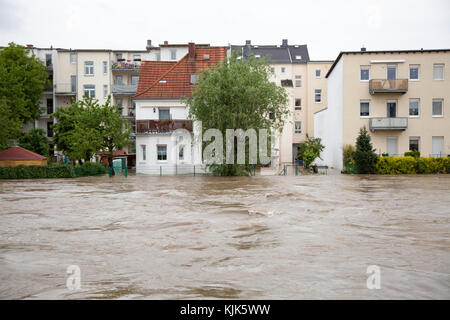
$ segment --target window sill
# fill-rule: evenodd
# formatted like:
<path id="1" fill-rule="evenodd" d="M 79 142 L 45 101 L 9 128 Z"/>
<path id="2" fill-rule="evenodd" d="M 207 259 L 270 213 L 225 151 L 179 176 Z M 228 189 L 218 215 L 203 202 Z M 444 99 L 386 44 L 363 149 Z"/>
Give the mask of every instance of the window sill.
<path id="1" fill-rule="evenodd" d="M 94 77 L 94 74 L 84 74 L 85 77 Z"/>
<path id="2" fill-rule="evenodd" d="M 421 80 L 419 79 L 407 79 L 411 82 L 418 82 Z"/>
<path id="3" fill-rule="evenodd" d="M 361 119 L 370 119 L 370 115 L 368 116 L 360 116 Z"/>
<path id="4" fill-rule="evenodd" d="M 443 118 L 443 115 L 432 115 L 432 118 Z"/>
<path id="5" fill-rule="evenodd" d="M 414 116 L 410 115 L 409 118 L 420 118 L 420 115 Z"/>
<path id="6" fill-rule="evenodd" d="M 360 78 L 360 82 L 369 82 L 371 80 L 361 80 Z"/>
<path id="7" fill-rule="evenodd" d="M 433 79 L 433 81 L 444 81 L 446 79 Z"/>

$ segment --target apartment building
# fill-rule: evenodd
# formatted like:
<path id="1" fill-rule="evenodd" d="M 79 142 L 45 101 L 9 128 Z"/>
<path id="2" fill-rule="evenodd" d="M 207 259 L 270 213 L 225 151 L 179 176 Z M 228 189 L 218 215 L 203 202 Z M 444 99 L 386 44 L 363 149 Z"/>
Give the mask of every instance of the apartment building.
<path id="1" fill-rule="evenodd" d="M 166 45 L 160 47 L 161 60 L 157 61 L 142 61 L 141 70 L 137 93 L 133 98 L 136 104 L 136 173 L 159 174 L 160 170 L 164 170 L 165 175 L 177 172 L 178 166 L 187 165 L 202 165 L 201 143 L 198 137 L 201 133 L 201 128 L 188 118 L 188 106 L 181 100 L 186 97 L 192 97 L 192 92 L 197 81 L 200 70 L 215 67 L 226 55 L 227 47 L 211 47 L 207 45 L 198 45 L 190 43 L 186 46 L 178 45 L 179 51 L 174 51 L 174 47 Z M 187 135 L 181 136 L 171 135 L 180 128 Z"/>
<path id="2" fill-rule="evenodd" d="M 422 156 L 443 156 L 450 153 L 450 113 L 447 109 L 450 98 L 450 79 L 449 75 L 450 57 L 450 49 L 434 50 L 414 50 L 368 51 L 364 48 L 360 51 L 351 51 L 341 52 L 327 74 L 328 84 L 328 108 L 314 113 L 314 135 L 322 138 L 325 144 L 324 158 L 323 162 L 338 169 L 342 169 L 342 147 L 347 144 L 355 144 L 360 128 L 364 126 L 369 130 L 377 154 L 387 153 L 391 156 L 401 155 L 410 150 L 419 150 Z"/>
<path id="3" fill-rule="evenodd" d="M 307 45 L 289 45 L 287 39 L 283 39 L 280 45 L 252 45 L 249 39 L 244 46 L 231 45 L 231 52 L 236 52 L 241 57 L 246 59 L 251 55 L 257 58 L 266 57 L 269 61 L 272 72 L 271 81 L 286 89 L 289 100 L 288 104 L 290 113 L 287 117 L 282 131 L 277 135 L 274 147 L 272 151 L 272 166 L 277 168 L 284 164 L 295 162 L 299 143 L 305 140 L 307 133 L 312 136 L 313 130 L 313 112 L 326 108 L 326 103 L 327 83 L 325 77 L 328 70 L 332 65 L 332 61 L 311 61 L 309 55 Z"/>

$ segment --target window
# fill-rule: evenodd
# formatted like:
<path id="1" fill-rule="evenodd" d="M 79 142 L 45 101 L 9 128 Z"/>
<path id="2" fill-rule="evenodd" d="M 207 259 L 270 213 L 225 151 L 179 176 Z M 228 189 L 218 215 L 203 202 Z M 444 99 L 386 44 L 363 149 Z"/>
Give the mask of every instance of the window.
<path id="1" fill-rule="evenodd" d="M 144 161 L 146 161 L 146 145 L 141 145 L 142 159 Z"/>
<path id="2" fill-rule="evenodd" d="M 121 98 L 117 98 L 116 101 L 116 103 L 120 110 L 124 109 L 123 108 L 123 100 Z"/>
<path id="3" fill-rule="evenodd" d="M 133 60 L 136 61 L 140 61 L 141 60 L 141 56 L 139 55 L 133 55 Z"/>
<path id="4" fill-rule="evenodd" d="M 275 74 L 275 68 L 273 67 L 271 67 L 271 73 L 274 74 Z"/>
<path id="5" fill-rule="evenodd" d="M 77 61 L 77 57 L 76 53 L 71 53 L 70 56 L 70 62 L 71 64 L 75 64 Z"/>
<path id="6" fill-rule="evenodd" d="M 361 66 L 360 69 L 360 81 L 369 81 L 370 77 L 370 66 Z"/>
<path id="7" fill-rule="evenodd" d="M 412 151 L 419 151 L 419 145 L 420 137 L 410 137 L 409 140 L 409 150 Z"/>
<path id="8" fill-rule="evenodd" d="M 116 84 L 119 85 L 123 85 L 123 77 L 121 76 L 116 76 Z"/>
<path id="9" fill-rule="evenodd" d="M 161 60 L 161 56 L 160 52 L 157 52 L 156 55 L 156 61 L 160 61 Z"/>
<path id="10" fill-rule="evenodd" d="M 50 54 L 46 54 L 46 66 L 48 67 L 52 66 L 52 55 Z"/>
<path id="11" fill-rule="evenodd" d="M 360 117 L 369 117 L 370 115 L 370 102 L 368 101 L 360 101 Z"/>
<path id="12" fill-rule="evenodd" d="M 321 103 L 321 89 L 315 89 L 315 103 Z"/>
<path id="13" fill-rule="evenodd" d="M 297 75 L 296 77 L 295 75 L 295 86 L 296 88 L 300 88 L 302 86 L 302 82 L 301 75 Z"/>
<path id="14" fill-rule="evenodd" d="M 409 102 L 409 116 L 412 117 L 418 117 L 419 115 L 419 99 L 410 99 Z"/>
<path id="15" fill-rule="evenodd" d="M 397 66 L 395 65 L 388 65 L 387 68 L 387 78 L 388 80 L 392 80 L 397 78 Z"/>
<path id="16" fill-rule="evenodd" d="M 47 114 L 49 115 L 53 113 L 53 99 L 47 99 Z"/>
<path id="17" fill-rule="evenodd" d="M 53 137 L 53 130 L 52 125 L 53 127 L 53 122 L 47 122 L 47 136 L 49 137 Z"/>
<path id="18" fill-rule="evenodd" d="M 122 53 L 117 53 L 116 56 L 117 61 L 118 60 L 122 60 L 122 56 L 123 58 Z"/>
<path id="19" fill-rule="evenodd" d="M 184 146 L 180 146 L 179 149 L 179 160 L 184 160 Z"/>
<path id="20" fill-rule="evenodd" d="M 133 85 L 137 85 L 139 81 L 139 76 L 131 76 L 131 84 Z"/>
<path id="21" fill-rule="evenodd" d="M 387 147 L 386 149 L 389 156 L 397 156 L 398 154 L 398 138 L 396 137 L 387 137 L 387 143 L 386 141 Z"/>
<path id="22" fill-rule="evenodd" d="M 77 91 L 77 77 L 76 75 L 72 75 L 71 78 L 71 92 L 73 93 Z"/>
<path id="23" fill-rule="evenodd" d="M 286 68 L 285 67 L 281 67 L 281 73 L 285 73 Z"/>
<path id="24" fill-rule="evenodd" d="M 158 145 L 157 148 L 157 160 L 160 161 L 166 161 L 167 159 L 167 146 L 165 145 Z"/>
<path id="25" fill-rule="evenodd" d="M 433 99 L 432 104 L 432 116 L 435 117 L 442 117 L 443 115 L 443 100 L 441 99 Z"/>
<path id="26" fill-rule="evenodd" d="M 95 98 L 95 85 L 84 85 L 84 94 L 85 96 Z"/>
<path id="27" fill-rule="evenodd" d="M 321 71 L 322 70 L 319 69 L 315 70 L 315 72 L 316 78 L 320 78 L 321 74 Z"/>
<path id="28" fill-rule="evenodd" d="M 301 99 L 300 98 L 296 98 L 295 101 L 295 107 L 300 107 L 301 105 Z"/>
<path id="29" fill-rule="evenodd" d="M 302 122 L 299 121 L 295 122 L 295 134 L 300 134 L 302 133 L 301 128 L 301 123 Z"/>
<path id="30" fill-rule="evenodd" d="M 108 94 L 108 85 L 104 85 L 103 88 L 103 95 L 105 99 L 107 98 Z"/>
<path id="31" fill-rule="evenodd" d="M 171 60 L 176 60 L 176 50 L 172 50 L 170 51 L 171 55 Z"/>
<path id="32" fill-rule="evenodd" d="M 442 136 L 432 136 L 432 156 L 437 157 L 441 157 L 443 153 L 444 145 L 444 137 Z"/>
<path id="33" fill-rule="evenodd" d="M 391 101 L 387 101 L 387 117 L 389 118 L 393 118 L 397 117 L 397 101 L 395 100 L 389 100 Z"/>
<path id="34" fill-rule="evenodd" d="M 419 65 L 410 65 L 409 74 L 409 80 L 414 81 L 418 81 L 419 79 Z"/>
<path id="35" fill-rule="evenodd" d="M 170 120 L 170 110 L 168 109 L 159 109 L 159 120 Z"/>
<path id="36" fill-rule="evenodd" d="M 85 67 L 85 75 L 94 75 L 94 62 L 92 61 L 85 61 L 84 65 Z"/>
<path id="37" fill-rule="evenodd" d="M 198 84 L 198 75 L 196 74 L 191 74 L 190 77 L 190 85 L 193 85 Z"/>
<path id="38" fill-rule="evenodd" d="M 433 80 L 444 80 L 444 64 L 434 64 L 433 67 Z"/>
<path id="39" fill-rule="evenodd" d="M 284 87 L 293 87 L 293 85 L 292 80 L 288 79 L 284 79 L 286 80 L 281 80 L 281 86 Z"/>
<path id="40" fill-rule="evenodd" d="M 294 56 L 296 57 L 296 60 L 300 60 L 303 58 L 301 57 L 303 56 L 299 55 Z"/>
<path id="41" fill-rule="evenodd" d="M 107 61 L 103 61 L 103 71 L 104 75 L 106 75 L 108 70 Z"/>

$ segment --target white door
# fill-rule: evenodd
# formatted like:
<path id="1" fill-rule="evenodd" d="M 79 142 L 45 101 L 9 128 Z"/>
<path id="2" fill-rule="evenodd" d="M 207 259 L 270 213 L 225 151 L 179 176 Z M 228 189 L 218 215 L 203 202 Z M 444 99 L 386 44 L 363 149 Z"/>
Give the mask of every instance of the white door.
<path id="1" fill-rule="evenodd" d="M 398 138 L 396 137 L 387 137 L 387 149 L 386 149 L 389 156 L 396 156 L 398 152 Z"/>
<path id="2" fill-rule="evenodd" d="M 432 156 L 440 156 L 443 154 L 444 138 L 443 136 L 433 136 L 432 139 Z"/>

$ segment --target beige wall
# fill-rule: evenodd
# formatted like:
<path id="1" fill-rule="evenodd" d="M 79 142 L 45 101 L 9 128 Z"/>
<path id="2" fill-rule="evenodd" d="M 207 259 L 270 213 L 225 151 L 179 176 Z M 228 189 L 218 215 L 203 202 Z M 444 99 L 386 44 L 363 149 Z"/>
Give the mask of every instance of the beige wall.
<path id="1" fill-rule="evenodd" d="M 45 159 L 43 160 L 0 160 L 0 167 L 4 167 L 8 166 L 15 167 L 20 165 L 33 166 L 43 166 L 47 165 L 47 160 Z"/>
<path id="2" fill-rule="evenodd" d="M 327 80 L 325 77 L 329 70 L 333 62 L 331 61 L 318 62 L 310 61 L 308 64 L 307 72 L 308 76 L 308 91 L 307 100 L 305 106 L 307 117 L 305 123 L 305 127 L 306 131 L 310 137 L 314 137 L 314 113 L 315 113 L 324 109 L 328 107 L 327 100 L 328 95 L 327 84 Z M 322 98 L 320 103 L 315 103 L 315 89 L 322 89 Z M 321 71 L 320 77 L 316 77 L 316 69 Z"/>
<path id="3" fill-rule="evenodd" d="M 374 146 L 379 153 L 386 152 L 387 137 L 398 137 L 398 153 L 402 154 L 409 150 L 409 137 L 420 137 L 420 151 L 423 156 L 429 156 L 432 152 L 432 136 L 444 136 L 444 153 L 450 154 L 450 52 L 418 52 L 416 53 L 359 54 L 344 54 L 342 58 L 344 66 L 343 79 L 344 102 L 343 113 L 343 144 L 354 144 L 360 128 L 365 125 L 369 129 L 369 119 L 360 117 L 360 100 L 370 100 L 370 117 L 386 117 L 386 100 L 397 100 L 397 117 L 408 117 L 408 128 L 404 131 L 375 131 L 370 133 Z M 360 65 L 370 65 L 370 79 L 386 79 L 386 70 L 387 64 L 397 64 L 397 79 L 409 79 L 409 68 L 411 64 L 420 65 L 419 81 L 408 81 L 408 90 L 407 94 L 393 93 L 381 93 L 369 94 L 369 82 L 360 82 Z M 440 118 L 432 117 L 432 102 L 434 98 L 444 99 L 444 116 Z M 420 99 L 419 112 L 419 117 L 409 117 L 409 99 Z M 444 80 L 433 80 L 433 63 L 444 64 Z M 404 60 L 404 62 L 390 63 L 371 63 L 371 60 Z"/>

